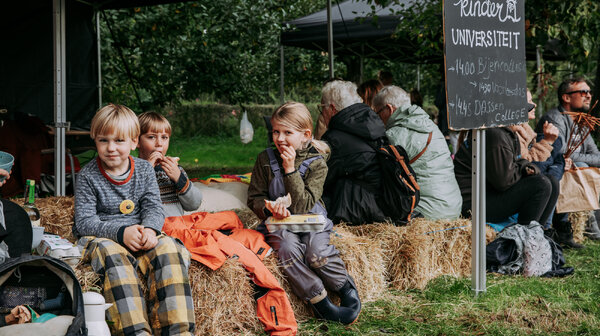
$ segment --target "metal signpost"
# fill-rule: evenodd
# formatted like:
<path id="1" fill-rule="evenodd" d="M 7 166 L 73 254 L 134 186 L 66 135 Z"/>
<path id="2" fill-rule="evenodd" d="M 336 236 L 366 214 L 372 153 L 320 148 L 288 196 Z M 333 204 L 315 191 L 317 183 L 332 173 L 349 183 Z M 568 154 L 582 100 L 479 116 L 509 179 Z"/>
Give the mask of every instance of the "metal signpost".
<path id="1" fill-rule="evenodd" d="M 527 121 L 525 44 L 524 23 L 524 0 L 447 0 L 443 2 L 444 20 L 444 63 L 446 75 L 446 90 L 448 125 L 451 130 L 471 130 L 472 175 L 472 289 L 476 295 L 486 291 L 485 229 L 486 217 L 486 152 L 486 128 L 501 127 Z"/>

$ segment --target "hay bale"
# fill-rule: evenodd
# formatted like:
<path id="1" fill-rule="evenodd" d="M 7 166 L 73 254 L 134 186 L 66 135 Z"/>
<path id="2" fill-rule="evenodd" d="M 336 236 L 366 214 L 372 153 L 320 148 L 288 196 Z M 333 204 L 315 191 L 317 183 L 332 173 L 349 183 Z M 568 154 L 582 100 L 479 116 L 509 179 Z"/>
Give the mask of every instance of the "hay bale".
<path id="1" fill-rule="evenodd" d="M 221 268 L 214 271 L 193 260 L 189 272 L 190 282 L 194 304 L 196 328 L 195 335 L 226 335 L 256 333 L 264 329 L 256 317 L 256 304 L 253 297 L 254 292 L 247 272 L 237 260 L 228 259 Z"/>
<path id="2" fill-rule="evenodd" d="M 287 278 L 280 267 L 278 266 L 276 253 L 275 252 L 265 258 L 263 262 L 268 269 L 273 274 L 287 294 L 291 305 L 295 315 L 297 321 L 300 322 L 308 320 L 313 314 L 308 305 L 304 301 L 294 294 L 288 281 L 287 282 Z"/>
<path id="3" fill-rule="evenodd" d="M 589 211 L 581 211 L 569 213 L 568 219 L 571 223 L 573 231 L 573 237 L 574 241 L 578 243 L 582 243 L 585 238 L 584 233 L 589 217 Z"/>
<path id="4" fill-rule="evenodd" d="M 471 222 L 467 219 L 460 219 L 452 221 L 443 220 L 433 221 L 422 219 L 417 219 L 412 221 L 410 225 L 402 227 L 397 227 L 390 224 L 366 225 L 348 228 L 354 233 L 368 237 L 375 241 L 380 243 L 386 257 L 387 279 L 392 287 L 403 290 L 414 288 L 423 289 L 429 281 L 441 275 L 469 276 L 471 267 Z M 495 237 L 494 230 L 488 227 L 486 231 L 486 241 L 490 243 Z"/>
<path id="5" fill-rule="evenodd" d="M 35 204 L 40 212 L 41 220 L 41 226 L 43 226 L 47 232 L 61 236 L 72 242 L 76 240 L 72 233 L 72 227 L 74 224 L 74 197 L 59 196 L 57 197 L 35 198 Z M 23 204 L 24 200 L 23 198 L 18 198 L 13 200 L 16 204 Z"/>
<path id="6" fill-rule="evenodd" d="M 379 243 L 367 237 L 361 237 L 354 234 L 345 225 L 337 225 L 331 237 L 331 243 L 340 251 L 340 255 L 345 264 L 346 268 L 355 281 L 362 302 L 369 302 L 381 299 L 387 287 L 386 278 L 386 264 L 384 258 L 384 252 Z"/>

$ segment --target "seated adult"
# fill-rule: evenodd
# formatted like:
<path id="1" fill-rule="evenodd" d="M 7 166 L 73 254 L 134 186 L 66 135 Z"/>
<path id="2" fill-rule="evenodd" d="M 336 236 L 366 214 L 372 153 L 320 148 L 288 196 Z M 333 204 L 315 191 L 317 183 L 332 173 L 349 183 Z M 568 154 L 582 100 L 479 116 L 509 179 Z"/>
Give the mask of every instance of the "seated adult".
<path id="1" fill-rule="evenodd" d="M 18 204 L 6 199 L 0 199 L 0 264 L 9 258 L 19 257 L 21 254 L 31 252 L 32 236 L 32 231 L 31 222 L 25 211 Z M 6 178 L 0 182 L 0 187 L 2 187 L 10 177 L 10 172 L 0 168 L 0 177 Z"/>
<path id="2" fill-rule="evenodd" d="M 381 183 L 381 174 L 374 147 L 379 139 L 385 136 L 385 126 L 379 117 L 362 100 L 358 94 L 356 85 L 349 81 L 335 80 L 325 84 L 322 90 L 321 109 L 321 115 L 328 129 L 322 137 L 330 146 L 332 155 L 328 161 L 328 172 L 324 187 L 323 198 L 330 218 L 336 223 L 341 221 L 356 225 L 384 221 L 385 217 L 377 202 L 377 197 Z"/>
<path id="3" fill-rule="evenodd" d="M 390 143 L 394 145 L 401 145 L 406 151 L 411 160 L 416 159 L 411 165 L 415 172 L 420 189 L 420 200 L 415 210 L 426 218 L 434 220 L 439 219 L 450 219 L 457 218 L 461 213 L 462 199 L 459 187 L 454 176 L 454 166 L 444 137 L 439 129 L 422 108 L 416 105 L 411 105 L 410 97 L 407 92 L 396 86 L 385 86 L 375 97 L 373 101 L 373 107 L 386 126 L 386 134 Z"/>
<path id="4" fill-rule="evenodd" d="M 521 157 L 519 141 L 517 135 L 508 127 L 486 129 L 485 163 L 486 167 L 486 221 L 495 223 L 504 221 L 510 216 L 518 213 L 518 224 L 528 225 L 532 220 L 541 223 L 546 223 L 556 203 L 558 196 L 557 180 L 541 174 L 537 166 Z M 472 165 L 472 148 L 470 138 L 460 145 L 454 161 L 454 167 L 455 175 L 463 197 L 462 215 L 468 217 L 471 209 Z"/>
<path id="5" fill-rule="evenodd" d="M 558 183 L 553 183 L 551 186 L 559 188 L 556 192 L 560 193 L 559 182 L 561 180 L 565 166 L 565 161 L 561 153 L 562 147 L 562 141 L 559 137 L 559 130 L 552 124 L 547 121 L 542 124 L 541 129 L 542 133 L 538 134 L 526 123 L 510 126 L 518 137 L 520 142 L 521 156 L 537 165 L 540 169 L 542 174 L 547 176 L 551 179 L 555 179 Z M 568 213 L 554 214 L 554 209 L 551 213 L 546 223 L 541 223 L 546 231 L 552 226 L 556 234 L 552 235 L 554 240 L 558 243 L 568 248 L 582 248 L 583 245 L 576 243 L 573 239 L 571 224 L 568 218 Z M 529 105 L 528 119 L 531 120 L 535 119 L 535 112 L 536 104 L 533 102 L 531 93 L 528 88 L 527 93 L 527 101 Z"/>
<path id="6" fill-rule="evenodd" d="M 568 143 L 574 123 L 573 118 L 563 112 L 589 112 L 592 97 L 590 87 L 584 78 L 580 77 L 579 78 L 567 79 L 560 84 L 557 92 L 558 96 L 559 106 L 550 110 L 541 118 L 536 127 L 536 133 L 542 133 L 544 125 L 549 122 L 555 125 L 558 129 L 563 144 L 562 153 L 566 152 Z M 581 145 L 572 153 L 570 157 L 577 166 L 589 166 L 600 167 L 600 151 L 596 145 L 592 137 L 588 136 Z"/>

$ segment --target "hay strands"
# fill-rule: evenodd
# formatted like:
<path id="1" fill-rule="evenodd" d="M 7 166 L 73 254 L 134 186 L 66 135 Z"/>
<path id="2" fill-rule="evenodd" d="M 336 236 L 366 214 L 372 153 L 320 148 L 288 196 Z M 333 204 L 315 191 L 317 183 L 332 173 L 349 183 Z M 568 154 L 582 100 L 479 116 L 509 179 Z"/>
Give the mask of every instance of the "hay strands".
<path id="1" fill-rule="evenodd" d="M 600 118 L 594 117 L 590 113 L 582 112 L 564 112 L 562 113 L 571 116 L 574 122 L 570 130 L 570 136 L 567 142 L 567 149 L 565 153 L 565 158 L 569 158 L 572 153 L 578 148 L 579 148 L 584 141 L 589 136 L 590 132 L 594 130 L 596 126 L 600 126 Z M 592 108 L 592 110 L 596 107 L 597 101 Z"/>

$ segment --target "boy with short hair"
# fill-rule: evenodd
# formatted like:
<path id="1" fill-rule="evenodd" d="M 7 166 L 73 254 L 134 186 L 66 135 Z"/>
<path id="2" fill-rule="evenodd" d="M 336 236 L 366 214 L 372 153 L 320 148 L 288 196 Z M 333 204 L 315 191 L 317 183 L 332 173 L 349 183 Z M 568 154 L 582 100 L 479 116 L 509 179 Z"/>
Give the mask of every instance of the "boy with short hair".
<path id="1" fill-rule="evenodd" d="M 184 211 L 196 211 L 202 202 L 202 192 L 192 184 L 183 168 L 178 165 L 179 158 L 166 156 L 172 131 L 169 121 L 162 115 L 152 111 L 142 113 L 138 117 L 141 131 L 138 144 L 139 153 L 139 157 L 148 161 L 154 168 L 160 192 L 160 195 L 166 217 L 179 216 L 184 215 Z"/>
<path id="2" fill-rule="evenodd" d="M 84 247 L 83 260 L 89 262 L 102 281 L 106 301 L 113 304 L 108 310 L 108 319 L 114 322 L 115 335 L 192 335 L 194 328 L 194 314 L 188 275 L 190 256 L 188 251 L 171 237 L 161 234 L 164 218 L 158 187 L 152 167 L 147 161 L 129 155 L 136 147 L 140 130 L 137 116 L 128 108 L 122 105 L 110 104 L 100 109 L 93 118 L 91 126 L 91 136 L 97 147 L 98 157 L 85 166 L 79 173 L 75 191 L 75 221 L 73 232 L 79 238 L 79 244 Z M 142 274 L 147 282 L 149 300 L 146 304 L 136 271 Z"/>

